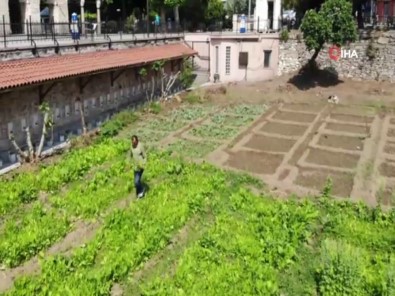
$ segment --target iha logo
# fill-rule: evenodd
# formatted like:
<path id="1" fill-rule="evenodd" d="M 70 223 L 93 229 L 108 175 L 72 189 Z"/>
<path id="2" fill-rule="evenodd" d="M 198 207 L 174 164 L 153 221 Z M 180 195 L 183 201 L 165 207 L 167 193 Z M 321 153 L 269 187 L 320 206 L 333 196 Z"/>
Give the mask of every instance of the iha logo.
<path id="1" fill-rule="evenodd" d="M 358 58 L 358 54 L 357 54 L 356 50 L 346 49 L 342 49 L 339 47 L 335 45 L 334 45 L 329 48 L 329 56 L 331 60 L 337 61 L 341 58 Z"/>

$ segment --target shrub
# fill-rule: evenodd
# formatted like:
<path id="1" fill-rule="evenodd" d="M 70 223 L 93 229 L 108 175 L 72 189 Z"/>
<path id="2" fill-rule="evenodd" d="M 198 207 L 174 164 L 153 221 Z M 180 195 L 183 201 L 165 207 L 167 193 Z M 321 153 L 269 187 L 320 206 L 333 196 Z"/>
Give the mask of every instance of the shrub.
<path id="1" fill-rule="evenodd" d="M 287 29 L 283 29 L 280 34 L 280 40 L 284 42 L 287 42 L 289 39 L 289 33 Z"/>

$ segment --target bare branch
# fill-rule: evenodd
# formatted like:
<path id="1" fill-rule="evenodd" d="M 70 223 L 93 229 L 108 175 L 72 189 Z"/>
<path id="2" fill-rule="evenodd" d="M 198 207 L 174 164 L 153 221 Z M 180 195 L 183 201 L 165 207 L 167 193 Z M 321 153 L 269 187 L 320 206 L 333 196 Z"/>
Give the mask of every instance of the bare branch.
<path id="1" fill-rule="evenodd" d="M 27 153 L 23 151 L 20 147 L 16 142 L 15 138 L 11 133 L 9 136 L 9 141 L 10 139 L 11 143 L 15 149 L 17 153 L 23 160 L 27 162 L 29 161 L 29 157 Z"/>

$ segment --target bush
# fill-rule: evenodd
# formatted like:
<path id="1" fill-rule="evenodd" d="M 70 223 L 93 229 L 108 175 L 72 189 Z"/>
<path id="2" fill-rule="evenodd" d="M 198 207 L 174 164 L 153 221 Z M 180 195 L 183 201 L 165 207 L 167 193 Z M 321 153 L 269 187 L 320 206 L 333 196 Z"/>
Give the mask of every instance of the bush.
<path id="1" fill-rule="evenodd" d="M 317 272 L 317 284 L 320 295 L 367 295 L 364 292 L 363 276 L 361 271 L 363 256 L 356 248 L 341 242 L 327 240 L 323 242 L 321 256 L 321 265 Z"/>
<path id="2" fill-rule="evenodd" d="M 287 42 L 289 39 L 289 33 L 287 29 L 283 29 L 280 34 L 280 40 L 284 42 Z"/>
<path id="3" fill-rule="evenodd" d="M 139 118 L 136 114 L 129 110 L 130 111 L 123 111 L 115 115 L 112 119 L 108 121 L 102 126 L 101 131 L 101 139 L 110 138 L 115 136 L 118 135 L 119 131 L 120 130 L 126 126 L 134 122 Z"/>
<path id="4" fill-rule="evenodd" d="M 181 83 L 184 88 L 188 88 L 193 84 L 194 80 L 193 68 L 192 63 L 190 60 L 186 59 L 184 59 L 182 67 L 182 70 L 180 74 L 180 79 Z"/>

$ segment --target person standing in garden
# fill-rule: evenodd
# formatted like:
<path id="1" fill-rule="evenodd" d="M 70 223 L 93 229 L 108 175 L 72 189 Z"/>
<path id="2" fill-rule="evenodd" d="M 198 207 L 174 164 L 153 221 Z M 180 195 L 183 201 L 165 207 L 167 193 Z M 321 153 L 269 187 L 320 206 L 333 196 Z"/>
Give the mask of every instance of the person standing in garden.
<path id="1" fill-rule="evenodd" d="M 141 178 L 142 180 L 142 175 L 144 171 L 147 157 L 146 156 L 145 150 L 143 144 L 141 143 L 136 135 L 131 136 L 132 145 L 130 155 L 133 159 L 134 178 L 134 182 L 136 190 L 136 194 L 137 198 L 141 198 L 143 197 L 145 193 L 145 189 L 142 183 Z"/>

